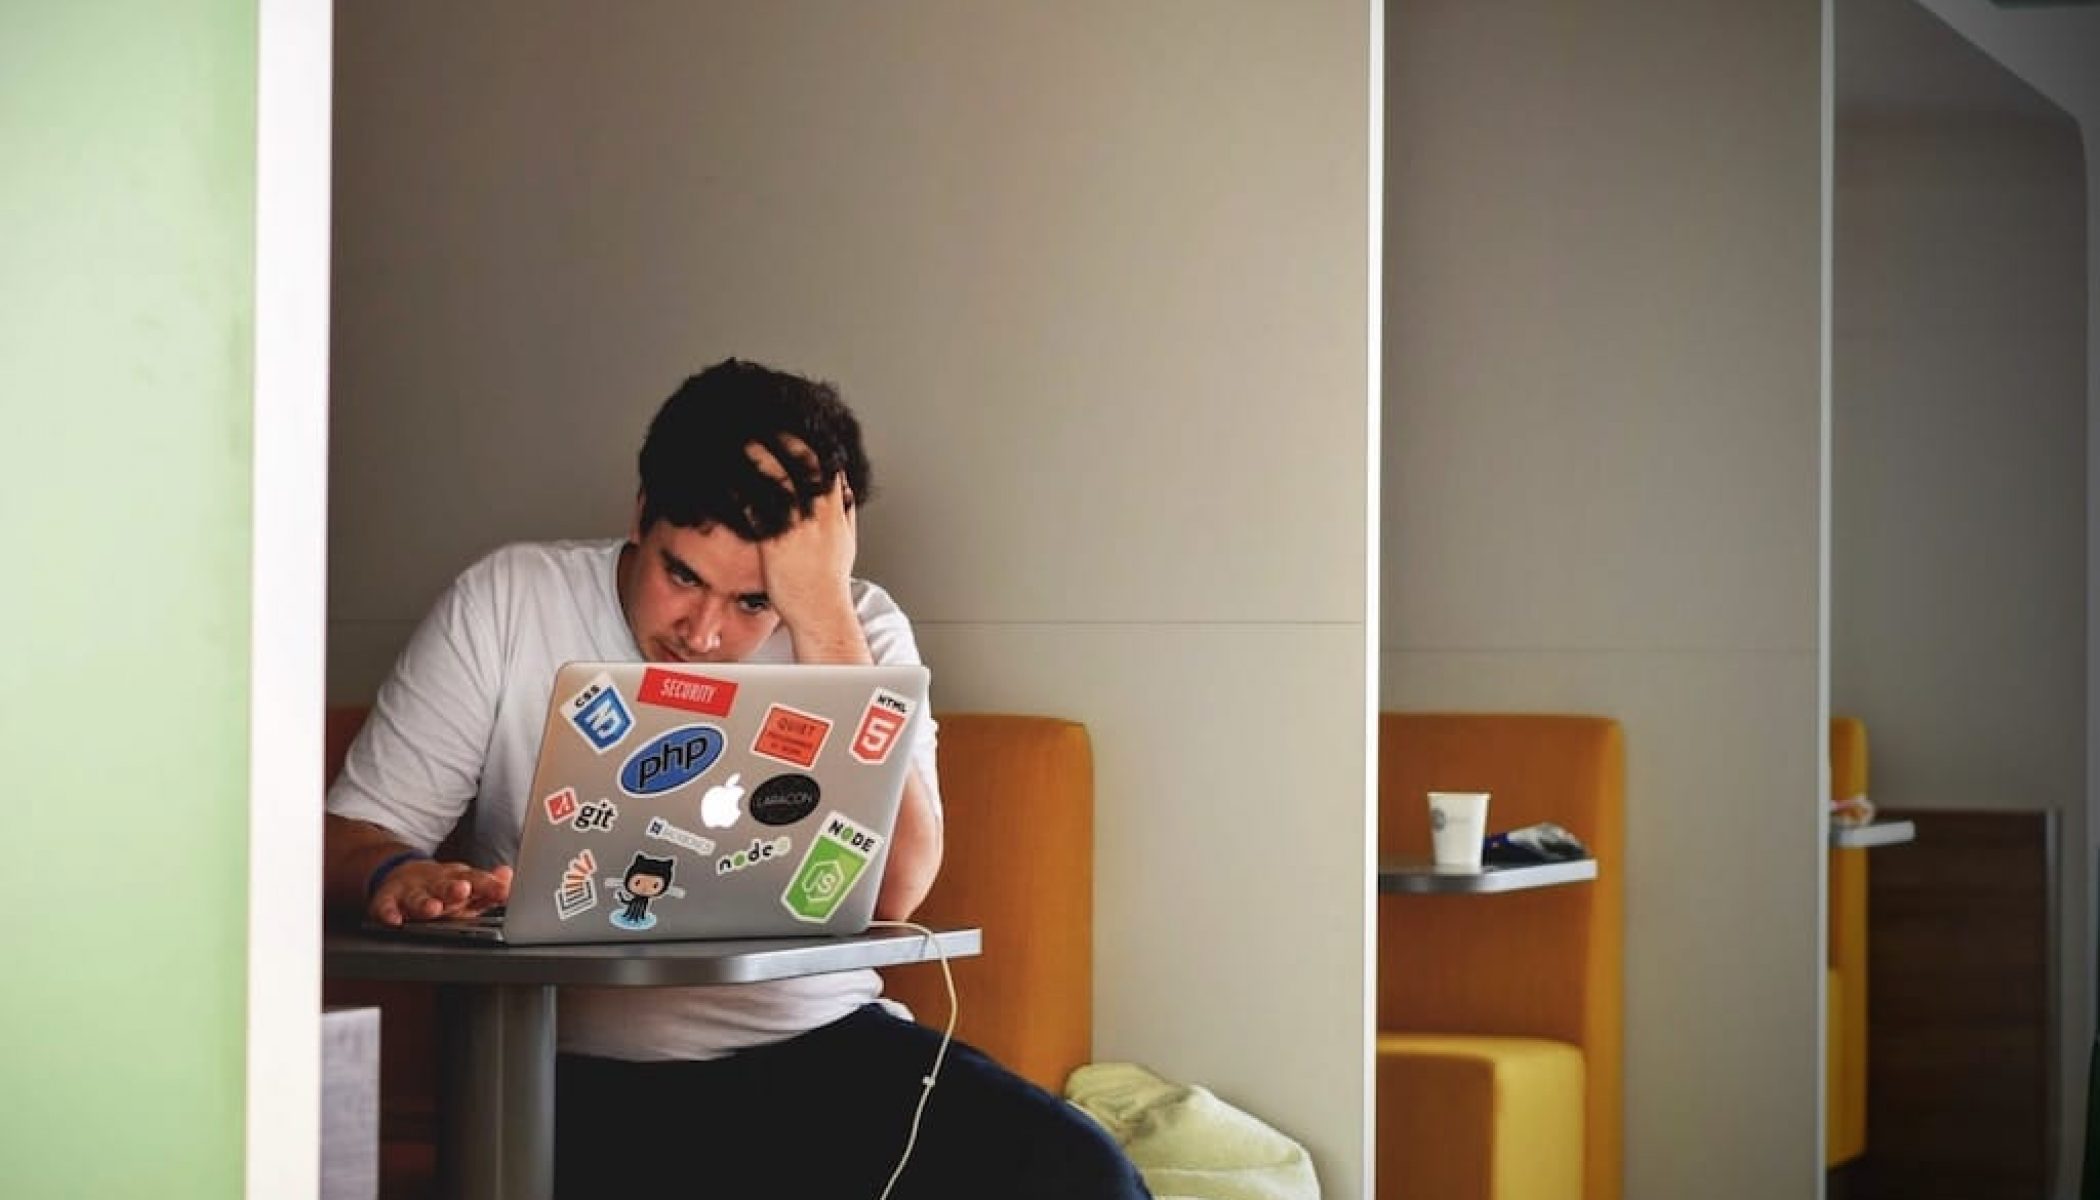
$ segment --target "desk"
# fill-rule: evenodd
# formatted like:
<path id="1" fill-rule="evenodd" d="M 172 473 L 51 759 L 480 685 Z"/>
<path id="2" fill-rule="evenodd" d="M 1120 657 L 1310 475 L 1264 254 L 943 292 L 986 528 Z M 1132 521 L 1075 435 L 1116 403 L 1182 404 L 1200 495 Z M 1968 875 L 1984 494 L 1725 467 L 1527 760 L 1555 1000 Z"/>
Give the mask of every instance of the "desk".
<path id="1" fill-rule="evenodd" d="M 1914 822 L 1907 820 L 1876 820 L 1865 825 L 1849 826 L 1832 825 L 1830 832 L 1830 845 L 1834 848 L 1872 848 L 1907 843 L 1915 840 L 1917 835 Z"/>
<path id="2" fill-rule="evenodd" d="M 1385 893 L 1434 894 L 1478 894 L 1506 892 L 1591 881 L 1597 878 L 1597 861 L 1593 858 L 1541 864 L 1503 865 L 1486 864 L 1479 868 L 1439 866 L 1420 856 L 1383 856 L 1379 863 L 1379 891 Z"/>
<path id="3" fill-rule="evenodd" d="M 472 1200 L 544 1200 L 552 1196 L 557 986 L 568 985 L 653 987 L 742 983 L 923 961 L 938 957 L 921 933 L 882 929 L 855 936 L 516 947 L 445 943 L 330 932 L 324 943 L 324 975 L 348 979 L 426 982 L 440 985 L 445 1106 L 438 1150 L 448 1194 Z M 938 947 L 951 959 L 981 953 L 979 929 L 938 932 Z"/>

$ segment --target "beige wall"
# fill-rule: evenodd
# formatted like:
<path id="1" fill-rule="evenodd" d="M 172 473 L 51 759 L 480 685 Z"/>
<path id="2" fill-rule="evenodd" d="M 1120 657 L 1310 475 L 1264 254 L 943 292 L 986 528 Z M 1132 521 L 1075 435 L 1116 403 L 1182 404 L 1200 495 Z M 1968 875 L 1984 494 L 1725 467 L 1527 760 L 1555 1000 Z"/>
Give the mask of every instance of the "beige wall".
<path id="1" fill-rule="evenodd" d="M 340 20 L 330 693 L 366 696 L 434 591 L 475 552 L 510 538 L 617 533 L 631 500 L 632 455 L 647 415 L 686 371 L 733 352 L 837 379 L 868 423 L 881 495 L 866 517 L 863 565 L 915 614 L 941 706 L 1060 712 L 1089 722 L 1098 751 L 1097 1058 L 1134 1060 L 1214 1089 L 1308 1142 L 1332 1196 L 1365 1187 L 1365 731 L 1371 11 L 1362 1 L 1044 5 L 917 2 L 863 5 L 574 4 L 343 5 Z"/>
<path id="2" fill-rule="evenodd" d="M 1819 1194 L 1819 698 L 1821 15 L 1819 3 L 1571 6 L 1427 0 L 1394 6 L 1388 30 L 1382 699 L 1391 708 L 1591 712 L 1622 720 L 1628 748 L 1626 1071 L 1628 1200 L 1770 1200 Z"/>
<path id="3" fill-rule="evenodd" d="M 2044 810 L 2058 814 L 2059 1120 L 2069 1166 L 2075 1167 L 2092 1030 L 2086 863 L 2087 502 L 2087 172 L 2078 124 L 1921 9 L 1892 1 L 1850 6 L 1839 28 L 1841 81 L 1848 38 L 1932 38 L 1941 53 L 1905 108 L 1863 97 L 1840 111 L 1837 146 L 1833 318 L 1831 705 L 1867 720 L 1872 746 L 1872 799 L 1900 808 Z"/>

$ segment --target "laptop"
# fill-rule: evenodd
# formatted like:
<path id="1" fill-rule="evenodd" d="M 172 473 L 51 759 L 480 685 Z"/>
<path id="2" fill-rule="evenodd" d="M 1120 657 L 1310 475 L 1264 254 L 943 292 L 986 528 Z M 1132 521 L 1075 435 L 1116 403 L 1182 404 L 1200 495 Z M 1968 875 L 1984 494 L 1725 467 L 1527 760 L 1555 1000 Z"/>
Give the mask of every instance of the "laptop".
<path id="1" fill-rule="evenodd" d="M 474 918 L 365 927 L 395 934 L 520 945 L 860 933 L 868 927 L 925 704 L 929 675 L 926 667 L 572 662 L 555 675 L 508 904 Z"/>

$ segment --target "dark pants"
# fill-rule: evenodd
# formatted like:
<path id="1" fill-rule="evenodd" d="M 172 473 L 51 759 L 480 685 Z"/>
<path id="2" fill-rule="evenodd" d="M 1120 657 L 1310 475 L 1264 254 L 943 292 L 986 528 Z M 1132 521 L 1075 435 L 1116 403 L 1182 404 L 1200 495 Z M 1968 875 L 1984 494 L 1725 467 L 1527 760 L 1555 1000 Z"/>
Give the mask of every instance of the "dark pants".
<path id="1" fill-rule="evenodd" d="M 707 1200 L 748 1197 L 817 1197 L 826 1200 L 876 1200 L 901 1154 L 940 1035 L 870 1004 L 841 1020 L 781 1043 L 706 1062 L 639 1063 L 563 1054 L 557 1063 L 556 1195 L 563 1200 Z M 1139 1200 L 1150 1195 L 1117 1144 L 1086 1115 L 959 1041 L 951 1045 L 922 1120 L 918 1140 L 891 1200 L 992 1196 L 1020 1200 Z"/>

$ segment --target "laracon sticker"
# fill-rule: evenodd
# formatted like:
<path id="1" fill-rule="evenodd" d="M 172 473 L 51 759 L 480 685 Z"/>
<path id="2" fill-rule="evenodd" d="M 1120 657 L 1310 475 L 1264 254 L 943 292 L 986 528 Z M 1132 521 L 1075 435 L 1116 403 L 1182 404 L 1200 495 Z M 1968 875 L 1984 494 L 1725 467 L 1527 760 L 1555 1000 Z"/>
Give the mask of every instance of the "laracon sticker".
<path id="1" fill-rule="evenodd" d="M 658 668 L 647 668 L 637 693 L 639 702 L 717 717 L 730 716 L 738 686 L 735 682 Z"/>
<path id="2" fill-rule="evenodd" d="M 578 812 L 579 802 L 574 788 L 565 788 L 544 798 L 543 803 L 545 812 L 550 823 L 556 825 L 562 825 Z"/>
<path id="3" fill-rule="evenodd" d="M 566 921 L 597 906 L 598 898 L 595 876 L 597 865 L 594 854 L 588 847 L 572 858 L 563 874 L 562 883 L 555 893 L 556 908 L 559 919 Z"/>
<path id="4" fill-rule="evenodd" d="M 742 815 L 740 803 L 745 793 L 740 783 L 740 773 L 732 773 L 727 780 L 708 789 L 703 795 L 699 809 L 703 825 L 710 829 L 725 829 L 733 827 Z"/>
<path id="5" fill-rule="evenodd" d="M 716 872 L 718 877 L 776 859 L 784 859 L 792 849 L 791 839 L 784 834 L 769 841 L 754 838 L 748 848 L 724 855 L 716 860 Z"/>
<path id="6" fill-rule="evenodd" d="M 706 772 L 721 755 L 726 740 L 718 727 L 693 723 L 668 731 L 637 749 L 623 765 L 619 777 L 619 786 L 629 797 L 644 798 L 659 795 L 685 785 Z"/>
<path id="7" fill-rule="evenodd" d="M 862 716 L 850 747 L 850 752 L 855 759 L 868 765 L 877 765 L 886 761 L 909 719 L 912 709 L 912 701 L 887 689 L 876 688 Z"/>
<path id="8" fill-rule="evenodd" d="M 832 729 L 831 720 L 779 704 L 773 704 L 769 708 L 751 749 L 753 753 L 800 768 L 809 769 L 813 767 Z"/>
<path id="9" fill-rule="evenodd" d="M 658 815 L 651 818 L 645 830 L 646 836 L 671 843 L 701 856 L 709 856 L 715 852 L 716 843 L 710 839 L 672 824 Z"/>
<path id="10" fill-rule="evenodd" d="M 660 898 L 683 897 L 685 890 L 672 885 L 676 864 L 672 857 L 657 858 L 636 852 L 623 877 L 606 879 L 620 905 L 610 916 L 610 923 L 615 927 L 631 931 L 645 931 L 656 926 L 657 916 L 649 911 L 651 903 Z"/>
<path id="11" fill-rule="evenodd" d="M 580 691 L 565 702 L 562 711 L 567 721 L 597 753 L 604 754 L 618 745 L 634 727 L 632 715 L 607 673 L 600 673 Z"/>
<path id="12" fill-rule="evenodd" d="M 806 775 L 786 774 L 766 780 L 752 792 L 749 803 L 749 813 L 754 820 L 767 826 L 785 826 L 799 821 L 812 814 L 820 802 L 821 790 L 816 780 Z"/>
<path id="13" fill-rule="evenodd" d="M 601 798 L 583 805 L 574 817 L 574 827 L 578 832 L 608 831 L 613 828 L 619 814 L 616 804 L 607 799 Z"/>
<path id="14" fill-rule="evenodd" d="M 881 844 L 883 838 L 841 814 L 829 814 L 783 894 L 782 903 L 797 920 L 820 924 L 829 921 L 866 871 L 866 867 Z"/>

